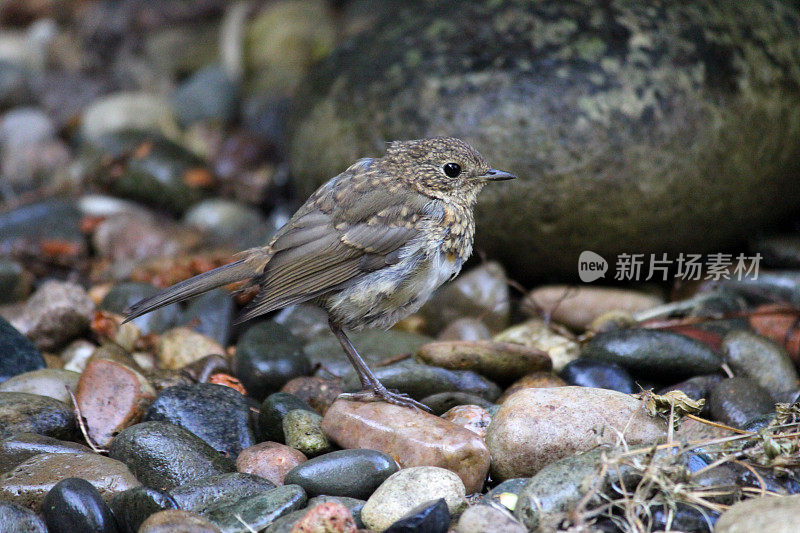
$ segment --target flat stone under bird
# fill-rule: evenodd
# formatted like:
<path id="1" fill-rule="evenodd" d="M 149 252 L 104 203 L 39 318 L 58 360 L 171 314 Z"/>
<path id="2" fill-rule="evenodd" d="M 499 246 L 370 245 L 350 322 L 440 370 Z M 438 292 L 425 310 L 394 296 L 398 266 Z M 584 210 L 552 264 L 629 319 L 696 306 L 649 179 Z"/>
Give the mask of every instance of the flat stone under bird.
<path id="1" fill-rule="evenodd" d="M 346 335 L 344 329 L 388 328 L 419 309 L 441 284 L 457 275 L 472 251 L 475 228 L 473 210 L 478 194 L 487 182 L 513 179 L 514 175 L 491 168 L 484 158 L 464 141 L 446 136 L 426 139 L 390 142 L 384 157 L 361 159 L 319 188 L 265 246 L 244 251 L 239 260 L 176 284 L 133 305 L 127 312 L 126 320 L 224 285 L 246 280 L 260 289 L 238 321 L 242 321 L 302 302 L 313 301 L 328 312 L 329 324 L 359 376 L 363 390 L 347 397 L 362 400 L 384 400 L 398 405 L 427 408 L 406 395 L 386 389 L 373 374 Z"/>

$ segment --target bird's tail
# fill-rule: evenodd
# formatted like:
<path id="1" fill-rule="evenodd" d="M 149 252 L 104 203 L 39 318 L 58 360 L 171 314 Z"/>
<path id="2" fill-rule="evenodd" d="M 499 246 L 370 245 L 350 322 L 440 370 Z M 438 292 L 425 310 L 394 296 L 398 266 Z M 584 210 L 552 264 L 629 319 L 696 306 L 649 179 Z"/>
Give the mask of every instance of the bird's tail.
<path id="1" fill-rule="evenodd" d="M 170 304 L 182 301 L 201 294 L 213 289 L 232 283 L 252 278 L 258 274 L 259 270 L 252 260 L 246 258 L 209 271 L 173 285 L 150 297 L 137 302 L 125 310 L 125 323 L 142 315 Z"/>

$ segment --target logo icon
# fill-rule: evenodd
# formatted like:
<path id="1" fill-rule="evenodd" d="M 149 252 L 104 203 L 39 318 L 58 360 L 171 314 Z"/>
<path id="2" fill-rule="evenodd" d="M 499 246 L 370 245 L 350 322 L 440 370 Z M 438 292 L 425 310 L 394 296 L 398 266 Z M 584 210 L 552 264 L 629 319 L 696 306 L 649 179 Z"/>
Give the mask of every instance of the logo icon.
<path id="1" fill-rule="evenodd" d="M 587 250 L 580 253 L 578 264 L 578 271 L 579 277 L 582 282 L 589 283 L 603 277 L 608 270 L 608 263 L 600 254 Z"/>

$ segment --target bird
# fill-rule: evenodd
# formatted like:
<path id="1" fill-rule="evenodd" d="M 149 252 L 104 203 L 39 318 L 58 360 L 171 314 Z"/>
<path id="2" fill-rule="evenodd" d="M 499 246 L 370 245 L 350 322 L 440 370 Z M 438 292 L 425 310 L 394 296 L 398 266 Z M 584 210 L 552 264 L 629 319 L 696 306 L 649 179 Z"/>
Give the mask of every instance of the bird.
<path id="1" fill-rule="evenodd" d="M 383 401 L 406 407 L 428 410 L 426 406 L 405 394 L 387 389 L 372 372 L 345 332 L 373 328 L 387 329 L 419 309 L 440 285 L 456 276 L 472 253 L 475 228 L 473 209 L 479 193 L 487 183 L 517 178 L 513 174 L 491 168 L 480 153 L 464 141 L 450 136 L 389 142 L 382 158 L 362 158 L 318 188 L 266 245 L 240 252 L 232 262 L 176 284 L 127 308 L 126 321 L 167 305 L 187 299 L 228 284 L 245 281 L 259 290 L 237 321 L 241 322 L 302 302 L 314 302 L 327 312 L 329 325 L 359 377 L 362 391 L 339 396 L 358 401 Z"/>

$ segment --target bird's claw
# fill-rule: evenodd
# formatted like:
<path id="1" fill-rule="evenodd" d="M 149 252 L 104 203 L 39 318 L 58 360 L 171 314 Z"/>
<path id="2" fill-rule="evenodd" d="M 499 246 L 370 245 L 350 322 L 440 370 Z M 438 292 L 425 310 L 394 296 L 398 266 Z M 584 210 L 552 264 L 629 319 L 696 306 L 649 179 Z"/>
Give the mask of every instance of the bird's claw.
<path id="1" fill-rule="evenodd" d="M 374 387 L 354 393 L 345 393 L 340 395 L 339 398 L 350 400 L 369 402 L 380 401 L 384 401 L 396 405 L 418 409 L 427 412 L 431 412 L 430 408 L 407 395 L 396 391 L 391 391 L 382 386 L 380 387 Z"/>

